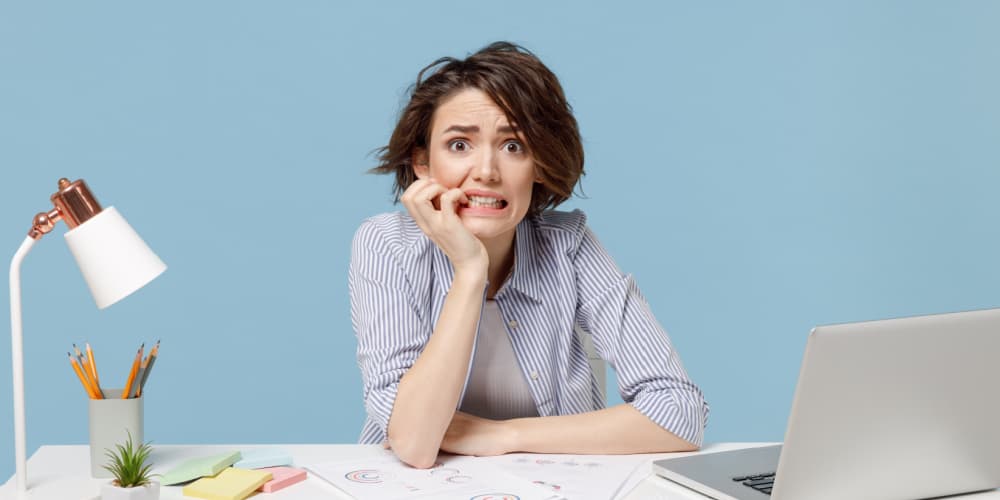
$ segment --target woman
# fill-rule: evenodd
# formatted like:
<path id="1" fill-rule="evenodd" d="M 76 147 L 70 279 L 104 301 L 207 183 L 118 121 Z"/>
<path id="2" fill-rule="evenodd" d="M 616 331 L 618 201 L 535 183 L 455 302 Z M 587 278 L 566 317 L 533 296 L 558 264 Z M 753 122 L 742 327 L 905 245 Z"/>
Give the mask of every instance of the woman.
<path id="1" fill-rule="evenodd" d="M 584 213 L 548 210 L 569 198 L 583 170 L 583 153 L 577 125 L 557 78 L 533 54 L 515 45 L 499 41 L 462 60 L 443 57 L 421 71 L 388 145 L 380 150 L 378 173 L 395 173 L 395 193 L 409 214 L 388 213 L 365 220 L 354 237 L 349 278 L 352 312 L 368 417 L 359 441 L 387 444 L 403 462 L 419 468 L 432 467 L 439 451 L 479 456 L 516 452 L 608 454 L 695 450 L 701 445 L 708 409 L 700 390 L 689 380 L 674 349 L 630 277 L 622 274 L 586 225 Z M 591 336 L 596 350 L 616 370 L 623 404 L 607 409 L 580 342 L 574 332 L 574 324 Z"/>

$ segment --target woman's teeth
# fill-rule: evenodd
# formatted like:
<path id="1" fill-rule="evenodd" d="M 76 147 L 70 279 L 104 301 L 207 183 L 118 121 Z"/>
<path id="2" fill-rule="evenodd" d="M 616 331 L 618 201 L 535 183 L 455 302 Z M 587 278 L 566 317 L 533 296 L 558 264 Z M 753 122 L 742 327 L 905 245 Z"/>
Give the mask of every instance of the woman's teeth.
<path id="1" fill-rule="evenodd" d="M 489 197 L 477 196 L 468 196 L 469 202 L 469 207 L 483 207 L 499 209 L 503 208 L 503 201 L 493 198 Z"/>

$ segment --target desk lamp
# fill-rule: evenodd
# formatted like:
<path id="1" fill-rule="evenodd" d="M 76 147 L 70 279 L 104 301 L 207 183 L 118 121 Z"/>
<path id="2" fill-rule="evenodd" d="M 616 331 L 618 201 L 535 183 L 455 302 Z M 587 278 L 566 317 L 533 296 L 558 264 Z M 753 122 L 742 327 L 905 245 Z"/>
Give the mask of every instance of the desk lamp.
<path id="1" fill-rule="evenodd" d="M 36 215 L 27 237 L 14 255 L 10 269 L 10 290 L 16 470 L 16 490 L 19 497 L 25 498 L 27 491 L 26 450 L 23 370 L 20 268 L 24 257 L 41 237 L 51 231 L 59 220 L 63 220 L 69 229 L 65 234 L 65 240 L 78 265 L 99 309 L 104 309 L 149 283 L 166 269 L 165 264 L 150 249 L 114 207 L 102 208 L 82 179 L 71 182 L 65 178 L 58 180 L 58 191 L 51 196 L 54 209 Z"/>

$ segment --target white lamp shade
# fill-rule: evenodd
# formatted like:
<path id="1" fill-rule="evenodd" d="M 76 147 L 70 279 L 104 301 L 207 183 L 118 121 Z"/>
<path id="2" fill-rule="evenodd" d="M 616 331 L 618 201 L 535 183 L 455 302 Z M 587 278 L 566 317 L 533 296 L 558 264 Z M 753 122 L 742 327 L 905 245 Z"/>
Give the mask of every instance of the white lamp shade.
<path id="1" fill-rule="evenodd" d="M 166 265 L 146 244 L 114 207 L 107 207 L 98 214 L 66 233 L 65 238 L 99 309 L 106 308 L 144 286 L 166 270 Z"/>

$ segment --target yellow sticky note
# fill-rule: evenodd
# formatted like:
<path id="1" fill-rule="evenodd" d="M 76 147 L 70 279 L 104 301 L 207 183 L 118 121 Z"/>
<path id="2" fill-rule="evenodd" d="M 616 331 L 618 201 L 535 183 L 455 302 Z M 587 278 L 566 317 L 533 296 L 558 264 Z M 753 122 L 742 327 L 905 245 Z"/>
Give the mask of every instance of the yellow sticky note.
<path id="1" fill-rule="evenodd" d="M 264 471 L 240 469 L 230 467 L 213 477 L 204 477 L 183 488 L 182 495 L 209 500 L 243 500 L 268 481 L 272 479 L 272 473 Z"/>

